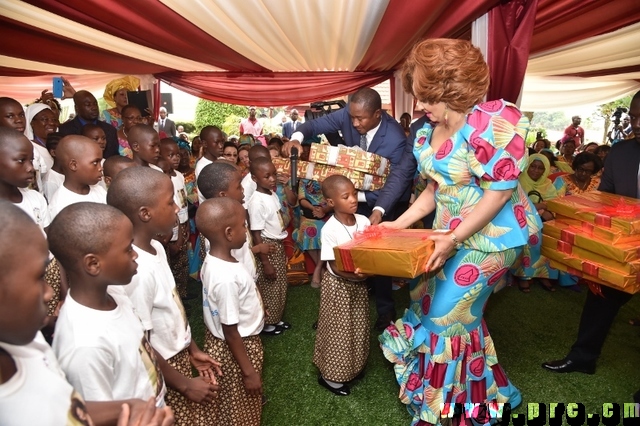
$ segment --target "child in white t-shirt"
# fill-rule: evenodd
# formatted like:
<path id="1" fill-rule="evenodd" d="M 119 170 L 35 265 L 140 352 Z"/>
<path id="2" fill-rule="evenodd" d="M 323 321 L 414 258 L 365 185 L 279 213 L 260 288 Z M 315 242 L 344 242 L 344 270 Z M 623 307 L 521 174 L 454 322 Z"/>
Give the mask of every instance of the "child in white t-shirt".
<path id="1" fill-rule="evenodd" d="M 173 407 L 176 413 L 176 423 L 180 425 L 197 425 L 203 418 L 200 404 L 209 403 L 216 396 L 217 388 L 213 370 L 220 374 L 219 364 L 199 349 L 191 337 L 191 330 L 168 263 L 165 250 L 161 243 L 154 239 L 158 235 L 164 236 L 171 235 L 178 209 L 174 201 L 174 189 L 169 177 L 148 167 L 133 167 L 121 171 L 111 183 L 107 199 L 108 204 L 121 210 L 132 221 L 134 230 L 133 249 L 137 255 L 138 272 L 124 289 L 131 300 L 145 330 L 149 333 L 151 345 L 162 359 L 161 366 L 169 387 L 167 394 L 167 404 Z M 191 365 L 197 368 L 202 377 L 192 378 Z"/>
<path id="2" fill-rule="evenodd" d="M 82 135 L 87 137 L 93 141 L 98 144 L 103 154 L 106 148 L 106 135 L 103 129 L 99 125 L 92 123 L 88 123 L 83 126 L 82 131 Z M 103 178 L 97 183 L 106 190 L 107 186 L 104 177 L 104 169 L 103 172 Z M 101 165 L 104 167 L 105 158 L 101 159 Z"/>
<path id="3" fill-rule="evenodd" d="M 53 349 L 69 381 L 86 400 L 107 401 L 134 398 L 147 399 L 152 396 L 156 398 L 156 406 L 164 407 L 165 384 L 154 353 L 150 348 L 145 331 L 130 302 L 121 289 L 137 273 L 136 254 L 132 249 L 133 228 L 130 222 L 119 210 L 107 205 L 81 202 L 73 204 L 61 212 L 52 222 L 48 231 L 51 251 L 59 260 L 69 278 L 70 288 L 57 321 Z M 107 292 L 108 286 L 115 286 Z"/>
<path id="4" fill-rule="evenodd" d="M 259 255 L 257 284 L 267 309 L 266 325 L 274 326 L 276 330 L 290 329 L 291 325 L 281 320 L 284 311 L 288 286 L 286 271 L 286 258 L 283 241 L 287 236 L 281 213 L 281 204 L 276 192 L 276 170 L 270 158 L 261 157 L 252 160 L 250 167 L 251 175 L 257 186 L 256 191 L 248 202 L 249 222 L 254 244 L 269 243 L 276 247 L 273 253 Z"/>
<path id="5" fill-rule="evenodd" d="M 106 159 L 103 164 L 103 178 L 106 188 L 108 189 L 112 180 L 120 171 L 130 167 L 136 167 L 138 166 L 133 160 L 125 156 L 115 155 Z"/>
<path id="6" fill-rule="evenodd" d="M 0 300 L 0 423 L 4 426 L 32 425 L 53 426 L 65 424 L 92 424 L 91 416 L 106 423 L 115 423 L 124 401 L 98 402 L 84 402 L 82 397 L 67 381 L 52 350 L 38 330 L 46 314 L 46 304 L 52 295 L 51 289 L 45 285 L 42 276 L 49 258 L 47 244 L 42 232 L 25 213 L 7 201 L 0 201 L 0 213 L 5 224 L 0 230 L 0 261 L 4 272 L 0 277 L 0 290 L 4 296 Z M 157 413 L 163 417 L 172 413 L 166 407 Z M 127 401 L 133 405 L 144 405 L 144 401 Z"/>
<path id="7" fill-rule="evenodd" d="M 212 243 L 204 261 L 201 273 L 203 288 L 203 315 L 207 329 L 205 333 L 205 351 L 221 362 L 225 374 L 219 378 L 220 390 L 220 399 L 211 412 L 211 424 L 259 426 L 261 417 L 263 349 L 259 335 L 263 327 L 264 317 L 262 301 L 254 281 L 247 270 L 231 255 L 231 250 L 237 250 L 246 243 L 246 227 L 243 207 L 239 202 L 229 197 L 219 197 L 202 202 L 196 214 L 196 223 L 201 232 Z"/>
<path id="8" fill-rule="evenodd" d="M 62 137 L 60 133 L 52 133 L 47 136 L 46 146 L 53 160 L 53 164 L 43 178 L 43 194 L 47 200 L 51 200 L 53 195 L 64 182 L 64 175 L 62 174 L 62 170 L 60 162 L 56 157 L 56 149 L 59 142 Z"/>
<path id="9" fill-rule="evenodd" d="M 169 167 L 168 174 L 173 184 L 174 190 L 174 200 L 179 209 L 178 214 L 178 223 L 174 228 L 173 236 L 168 243 L 169 259 L 169 263 L 175 280 L 179 295 L 183 300 L 187 298 L 187 285 L 189 274 L 188 256 L 189 220 L 187 195 L 184 176 L 181 172 L 177 171 L 180 161 L 180 152 L 177 144 L 172 138 L 165 138 L 160 141 L 160 152 L 161 158 L 168 162 Z"/>
<path id="10" fill-rule="evenodd" d="M 221 130 L 216 126 L 205 126 L 200 133 L 200 138 L 204 155 L 197 162 L 195 166 L 195 176 L 196 182 L 203 168 L 219 159 L 222 155 L 225 138 Z M 198 188 L 198 194 L 199 202 L 202 203 L 205 199 L 201 194 Z"/>
<path id="11" fill-rule="evenodd" d="M 364 275 L 337 270 L 333 248 L 352 239 L 355 234 L 370 225 L 369 219 L 363 215 L 355 214 L 358 206 L 357 190 L 348 178 L 338 175 L 334 175 L 327 178 L 322 184 L 323 195 L 328 205 L 333 208 L 334 214 L 324 225 L 321 232 L 321 261 L 328 261 L 328 268 L 323 277 L 321 287 L 320 306 L 313 361 L 320 371 L 318 383 L 338 396 L 345 396 L 350 394 L 349 382 L 363 376 L 369 352 L 369 331 L 368 294 Z"/>
<path id="12" fill-rule="evenodd" d="M 52 219 L 67 206 L 80 202 L 106 203 L 106 190 L 97 184 L 102 178 L 102 152 L 99 146 L 87 137 L 78 135 L 68 135 L 61 139 L 56 149 L 56 157 L 60 162 L 65 179 L 63 185 L 54 193 L 49 201 L 49 211 Z"/>
<path id="13" fill-rule="evenodd" d="M 249 201 L 253 195 L 257 188 L 256 181 L 252 177 L 251 173 L 247 173 L 242 180 L 242 185 L 244 190 L 245 200 L 244 206 L 247 207 Z M 248 153 L 248 157 L 249 167 L 250 167 L 251 162 L 259 158 L 263 158 L 272 159 L 268 148 L 262 145 L 255 145 L 250 148 Z"/>

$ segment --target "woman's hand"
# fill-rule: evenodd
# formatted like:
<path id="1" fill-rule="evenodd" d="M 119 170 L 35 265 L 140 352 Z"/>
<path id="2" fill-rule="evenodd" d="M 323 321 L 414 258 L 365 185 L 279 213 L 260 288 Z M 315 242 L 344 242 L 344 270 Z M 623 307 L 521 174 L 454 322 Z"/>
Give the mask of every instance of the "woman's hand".
<path id="1" fill-rule="evenodd" d="M 382 222 L 377 225 L 378 226 L 385 228 L 392 229 L 405 229 L 396 221 L 384 221 L 386 222 Z"/>
<path id="2" fill-rule="evenodd" d="M 429 239 L 435 242 L 435 248 L 425 267 L 425 271 L 428 272 L 443 267 L 451 252 L 454 250 L 455 246 L 450 234 L 451 233 L 434 233 Z"/>

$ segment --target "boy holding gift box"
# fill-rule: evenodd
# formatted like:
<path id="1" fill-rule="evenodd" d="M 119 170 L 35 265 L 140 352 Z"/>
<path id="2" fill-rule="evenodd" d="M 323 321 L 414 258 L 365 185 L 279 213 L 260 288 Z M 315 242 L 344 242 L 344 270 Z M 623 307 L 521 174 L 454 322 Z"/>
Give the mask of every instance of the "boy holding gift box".
<path id="1" fill-rule="evenodd" d="M 334 214 L 326 223 L 322 229 L 321 240 L 321 261 L 328 261 L 328 269 L 323 275 L 321 289 L 320 308 L 313 360 L 320 372 L 318 383 L 336 395 L 345 396 L 350 395 L 350 388 L 346 383 L 363 376 L 369 350 L 369 335 L 368 294 L 364 274 L 339 271 L 336 265 L 333 248 L 351 240 L 357 232 L 370 225 L 368 218 L 356 213 L 358 207 L 357 192 L 352 183 L 345 176 L 335 175 L 327 178 L 322 185 L 322 191 L 328 205 L 333 208 Z"/>

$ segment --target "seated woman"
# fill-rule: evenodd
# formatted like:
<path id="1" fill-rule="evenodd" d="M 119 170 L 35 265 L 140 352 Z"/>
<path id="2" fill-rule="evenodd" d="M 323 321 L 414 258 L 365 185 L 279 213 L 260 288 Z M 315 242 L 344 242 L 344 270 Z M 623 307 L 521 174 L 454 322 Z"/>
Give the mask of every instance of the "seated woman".
<path id="1" fill-rule="evenodd" d="M 539 154 L 535 154 L 529 157 L 527 172 L 520 174 L 519 180 L 522 187 L 533 203 L 543 221 L 554 219 L 552 213 L 546 210 L 546 201 L 564 195 L 566 190 L 564 186 L 558 191 L 554 185 L 548 178 L 550 170 L 550 164 L 546 156 Z M 550 267 L 548 259 L 541 255 L 541 240 L 534 237 L 524 249 L 523 253 L 511 269 L 511 273 L 520 280 L 518 284 L 520 290 L 526 293 L 530 292 L 530 280 L 537 278 L 543 288 L 549 291 L 555 291 L 550 280 L 558 278 L 558 271 Z"/>
<path id="2" fill-rule="evenodd" d="M 224 159 L 237 165 L 238 163 L 238 147 L 232 142 L 226 142 L 223 147 L 223 152 L 222 157 L 223 155 Z"/>
<path id="3" fill-rule="evenodd" d="M 550 171 L 548 177 L 553 183 L 557 190 L 561 190 L 565 185 L 564 177 L 568 175 L 573 172 L 562 171 L 556 164 L 557 159 L 551 150 L 546 148 L 541 150 L 539 154 L 544 155 L 548 160 L 550 164 Z"/>
<path id="4" fill-rule="evenodd" d="M 131 105 L 127 105 L 122 108 L 122 124 L 118 129 L 117 133 L 119 146 L 118 147 L 119 154 L 133 159 L 133 154 L 129 144 L 127 135 L 131 128 L 136 125 L 142 123 L 142 118 L 140 110 L 135 106 Z"/>
<path id="5" fill-rule="evenodd" d="M 140 80 L 136 77 L 130 75 L 110 81 L 106 86 L 103 95 L 104 100 L 111 107 L 102 112 L 102 118 L 105 122 L 110 124 L 117 129 L 121 127 L 122 123 L 122 117 L 123 109 L 128 103 L 127 92 L 137 90 L 140 83 Z"/>
<path id="6" fill-rule="evenodd" d="M 575 150 L 576 148 L 574 139 L 568 138 L 564 138 L 561 142 L 560 152 L 561 152 L 557 159 L 556 166 L 561 170 L 565 172 L 572 173 L 573 171 L 571 167 L 574 157 Z"/>
<path id="7" fill-rule="evenodd" d="M 584 152 L 595 153 L 595 152 L 599 145 L 595 142 L 591 142 L 583 146 L 581 152 Z"/>
<path id="8" fill-rule="evenodd" d="M 598 174 L 602 167 L 600 159 L 598 156 L 590 152 L 585 151 L 577 155 L 573 162 L 574 173 L 566 176 L 565 178 L 566 186 L 566 195 L 574 195 L 592 191 L 597 189 L 600 183 L 600 178 Z"/>

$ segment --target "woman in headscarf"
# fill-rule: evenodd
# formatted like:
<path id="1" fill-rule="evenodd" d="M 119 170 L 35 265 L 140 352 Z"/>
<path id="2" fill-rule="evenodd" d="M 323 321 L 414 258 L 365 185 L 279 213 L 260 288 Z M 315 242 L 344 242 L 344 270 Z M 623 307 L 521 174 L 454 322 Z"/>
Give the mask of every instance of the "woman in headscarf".
<path id="1" fill-rule="evenodd" d="M 527 171 L 519 175 L 519 182 L 533 203 L 543 221 L 553 219 L 553 215 L 546 208 L 546 201 L 563 195 L 566 190 L 564 186 L 558 190 L 548 177 L 551 166 L 546 156 L 539 154 L 529 156 Z M 537 278 L 544 289 L 550 291 L 555 291 L 550 280 L 558 278 L 558 271 L 550 267 L 548 259 L 541 255 L 541 240 L 537 237 L 529 240 L 529 244 L 525 246 L 522 254 L 511 269 L 512 274 L 519 279 L 518 285 L 520 290 L 526 293 L 530 292 L 530 280 Z"/>
<path id="2" fill-rule="evenodd" d="M 57 130 L 58 119 L 56 113 L 53 112 L 47 104 L 41 103 L 36 103 L 27 107 L 25 116 L 26 122 L 24 134 L 32 142 L 34 149 L 34 157 L 33 164 L 36 171 L 36 183 L 39 191 L 43 193 L 43 180 L 50 169 L 53 165 L 53 158 L 46 147 L 47 136 Z"/>
<path id="3" fill-rule="evenodd" d="M 128 104 L 127 92 L 137 90 L 140 83 L 140 81 L 137 77 L 131 76 L 127 76 L 113 80 L 106 85 L 103 97 L 110 108 L 102 112 L 104 121 L 110 124 L 116 128 L 119 128 L 122 124 L 122 117 L 121 115 L 123 107 Z"/>

